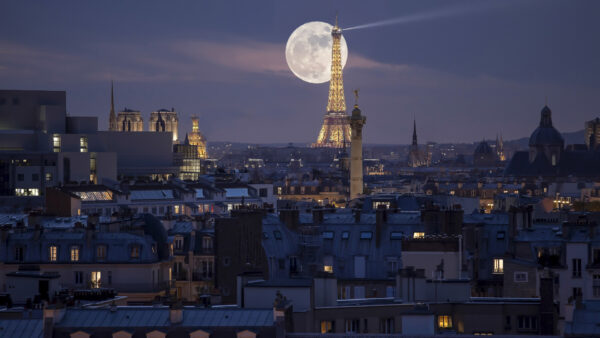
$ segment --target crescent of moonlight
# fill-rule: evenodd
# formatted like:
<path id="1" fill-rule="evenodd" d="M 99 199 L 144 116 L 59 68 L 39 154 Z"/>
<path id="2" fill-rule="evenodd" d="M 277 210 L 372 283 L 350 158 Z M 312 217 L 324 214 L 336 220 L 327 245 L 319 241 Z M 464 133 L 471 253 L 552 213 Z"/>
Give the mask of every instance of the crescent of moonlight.
<path id="1" fill-rule="evenodd" d="M 311 83 L 321 83 L 328 82 L 331 77 L 332 39 L 331 33 L 333 26 L 325 22 L 313 21 L 304 24 L 295 29 L 287 41 L 285 54 L 287 63 L 291 71 L 299 78 L 304 81 Z M 345 65 L 347 60 L 348 52 L 347 45 L 343 35 L 340 42 L 342 62 L 342 69 Z"/>

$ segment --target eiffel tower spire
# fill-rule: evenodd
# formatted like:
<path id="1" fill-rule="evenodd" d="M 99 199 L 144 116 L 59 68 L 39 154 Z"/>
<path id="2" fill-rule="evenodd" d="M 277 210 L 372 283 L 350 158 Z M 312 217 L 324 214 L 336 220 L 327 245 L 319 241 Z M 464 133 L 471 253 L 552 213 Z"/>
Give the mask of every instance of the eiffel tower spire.
<path id="1" fill-rule="evenodd" d="M 346 108 L 343 84 L 341 48 L 341 41 L 342 31 L 339 27 L 337 21 L 337 15 L 336 18 L 336 23 L 332 30 L 333 45 L 332 52 L 331 77 L 330 81 L 327 111 L 330 112 L 346 113 Z"/>
<path id="2" fill-rule="evenodd" d="M 346 107 L 343 84 L 342 65 L 341 49 L 342 31 L 338 24 L 336 15 L 336 22 L 331 32 L 332 38 L 332 48 L 331 75 L 327 107 L 327 111 L 324 117 L 324 121 L 318 137 L 317 142 L 312 144 L 312 147 L 342 148 L 345 142 L 349 143 L 351 139 L 351 129 L 346 112 Z"/>

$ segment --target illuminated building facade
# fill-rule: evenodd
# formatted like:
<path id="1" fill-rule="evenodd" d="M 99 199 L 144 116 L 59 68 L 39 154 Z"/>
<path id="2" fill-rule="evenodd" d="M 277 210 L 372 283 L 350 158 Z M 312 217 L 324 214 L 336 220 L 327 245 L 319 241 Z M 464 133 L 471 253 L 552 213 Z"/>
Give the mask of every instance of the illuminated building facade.
<path id="1" fill-rule="evenodd" d="M 117 131 L 138 132 L 143 131 L 143 119 L 140 111 L 133 110 L 126 108 L 124 110 L 119 112 L 117 118 Z"/>
<path id="2" fill-rule="evenodd" d="M 495 150 L 496 148 L 497 158 L 501 161 L 506 161 L 506 155 L 504 151 L 502 135 L 496 137 L 496 145 Z"/>
<path id="3" fill-rule="evenodd" d="M 600 117 L 590 121 L 585 122 L 585 142 L 589 150 L 594 150 L 600 146 Z"/>
<path id="4" fill-rule="evenodd" d="M 172 132 L 173 140 L 175 144 L 178 140 L 178 119 L 177 114 L 172 107 L 172 110 L 161 109 L 157 111 L 151 113 L 148 128 L 149 131 L 159 131 Z"/>
<path id="5" fill-rule="evenodd" d="M 192 116 L 192 132 L 187 135 L 189 144 L 197 147 L 198 158 L 203 159 L 207 159 L 206 143 L 206 139 L 203 134 L 199 130 L 199 120 L 197 116 Z"/>
<path id="6" fill-rule="evenodd" d="M 343 83 L 341 50 L 340 43 L 342 31 L 338 26 L 336 18 L 336 23 L 332 31 L 333 44 L 332 51 L 331 75 L 328 100 L 327 111 L 325 115 L 323 124 L 318 136 L 317 142 L 312 144 L 312 147 L 343 148 L 344 144 L 351 142 L 351 130 L 346 110 Z"/>
<path id="7" fill-rule="evenodd" d="M 174 158 L 175 164 L 179 169 L 179 178 L 183 180 L 198 180 L 199 176 L 203 173 L 201 161 L 199 157 L 198 146 L 190 144 L 189 136 L 187 134 L 183 144 L 174 144 Z"/>

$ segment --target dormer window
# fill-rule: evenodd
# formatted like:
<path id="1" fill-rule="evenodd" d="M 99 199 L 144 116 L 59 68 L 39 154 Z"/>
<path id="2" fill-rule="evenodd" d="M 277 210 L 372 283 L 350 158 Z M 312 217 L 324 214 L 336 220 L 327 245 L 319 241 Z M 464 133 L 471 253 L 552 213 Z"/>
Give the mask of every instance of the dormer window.
<path id="1" fill-rule="evenodd" d="M 15 260 L 18 262 L 23 262 L 24 260 L 24 255 L 25 251 L 24 247 L 20 246 L 15 248 Z"/>
<path id="2" fill-rule="evenodd" d="M 176 251 L 180 251 L 183 250 L 184 243 L 184 239 L 183 236 L 177 235 L 174 239 L 174 247 Z"/>
<path id="3" fill-rule="evenodd" d="M 70 258 L 71 262 L 78 262 L 79 260 L 80 253 L 79 249 L 80 250 L 78 246 L 72 246 L 70 249 Z"/>
<path id="4" fill-rule="evenodd" d="M 98 245 L 96 248 L 96 256 L 97 260 L 105 260 L 107 255 L 107 249 L 106 245 Z"/>
<path id="5" fill-rule="evenodd" d="M 213 242 L 212 238 L 208 236 L 204 236 L 203 239 L 203 248 L 206 250 L 212 250 L 213 246 Z"/>
<path id="6" fill-rule="evenodd" d="M 140 245 L 135 244 L 137 245 L 131 245 L 131 256 L 130 254 L 131 259 L 139 259 L 140 257 Z"/>
<path id="7" fill-rule="evenodd" d="M 49 259 L 51 262 L 55 262 L 57 261 L 58 253 L 58 247 L 54 245 L 51 245 L 49 248 Z"/>

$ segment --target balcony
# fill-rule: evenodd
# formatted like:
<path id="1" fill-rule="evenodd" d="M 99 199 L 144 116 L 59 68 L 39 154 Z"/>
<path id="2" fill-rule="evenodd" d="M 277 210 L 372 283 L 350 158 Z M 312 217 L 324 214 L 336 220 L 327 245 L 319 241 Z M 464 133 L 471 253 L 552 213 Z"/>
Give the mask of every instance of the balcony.
<path id="1" fill-rule="evenodd" d="M 199 272 L 193 272 L 192 275 L 192 280 L 195 281 L 212 281 L 214 278 L 214 274 Z"/>
<path id="2" fill-rule="evenodd" d="M 147 283 L 101 283 L 100 286 L 102 288 L 114 289 L 117 293 L 148 293 L 159 292 L 164 290 L 169 289 L 174 287 L 174 281 L 165 281 L 153 284 L 149 282 Z M 89 289 L 88 285 L 84 284 L 62 284 L 63 288 L 75 290 L 84 290 Z"/>

